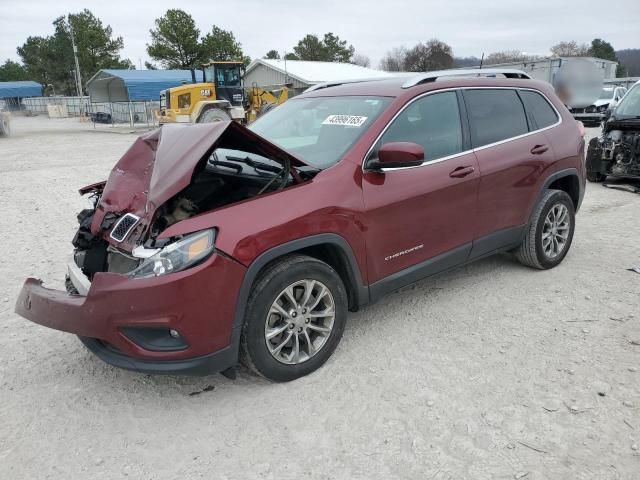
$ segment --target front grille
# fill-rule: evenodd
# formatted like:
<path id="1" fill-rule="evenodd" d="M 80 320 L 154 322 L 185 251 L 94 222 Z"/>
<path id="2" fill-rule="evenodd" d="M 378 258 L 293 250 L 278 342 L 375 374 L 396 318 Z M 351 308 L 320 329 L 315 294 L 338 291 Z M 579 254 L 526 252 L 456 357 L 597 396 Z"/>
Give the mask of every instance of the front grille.
<path id="1" fill-rule="evenodd" d="M 113 239 L 119 242 L 121 242 L 128 236 L 131 231 L 139 221 L 139 217 L 130 213 L 128 213 L 120 218 L 112 230 L 110 236 Z"/>
<path id="2" fill-rule="evenodd" d="M 585 108 L 572 108 L 570 113 L 579 114 L 585 113 Z"/>

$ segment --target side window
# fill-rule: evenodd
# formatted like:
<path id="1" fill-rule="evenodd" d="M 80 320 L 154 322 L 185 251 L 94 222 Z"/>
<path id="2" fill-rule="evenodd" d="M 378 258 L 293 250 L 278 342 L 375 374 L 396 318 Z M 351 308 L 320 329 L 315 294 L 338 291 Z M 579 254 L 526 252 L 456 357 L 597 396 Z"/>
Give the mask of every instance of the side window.
<path id="1" fill-rule="evenodd" d="M 503 89 L 474 89 L 464 91 L 465 102 L 470 123 L 472 143 L 475 148 L 514 137 L 527 133 L 529 129 L 523 105 L 515 90 Z"/>
<path id="2" fill-rule="evenodd" d="M 463 143 L 462 130 L 456 92 L 450 91 L 428 95 L 415 101 L 400 113 L 382 136 L 378 146 L 391 142 L 412 142 L 423 146 L 425 153 L 425 161 L 434 160 L 463 151 Z"/>
<path id="3" fill-rule="evenodd" d="M 519 93 L 525 104 L 527 110 L 533 118 L 538 129 L 544 128 L 554 124 L 559 120 L 556 112 L 546 99 L 540 94 L 536 92 L 525 90 L 520 90 Z"/>

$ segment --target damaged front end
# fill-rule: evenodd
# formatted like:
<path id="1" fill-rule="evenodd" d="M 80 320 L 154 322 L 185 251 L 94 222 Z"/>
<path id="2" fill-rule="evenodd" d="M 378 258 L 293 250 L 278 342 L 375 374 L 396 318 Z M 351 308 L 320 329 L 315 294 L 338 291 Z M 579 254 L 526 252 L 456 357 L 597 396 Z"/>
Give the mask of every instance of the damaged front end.
<path id="1" fill-rule="evenodd" d="M 588 179 L 597 182 L 604 181 L 607 176 L 634 178 L 640 178 L 640 119 L 625 119 L 623 120 L 611 120 L 604 125 L 602 135 L 591 140 L 588 147 L 586 164 Z"/>
<path id="2" fill-rule="evenodd" d="M 205 237 L 194 237 L 193 243 L 173 246 L 184 239 L 158 239 L 159 234 L 173 224 L 202 213 L 283 189 L 311 178 L 318 171 L 233 121 L 183 126 L 169 125 L 140 137 L 116 165 L 106 182 L 85 187 L 79 193 L 92 195 L 93 208 L 81 211 L 78 216 L 79 228 L 73 240 L 75 264 L 90 282 L 98 272 L 120 273 L 132 276 L 159 274 L 186 268 L 212 251 L 216 233 L 213 227 Z M 79 294 L 84 287 L 73 281 L 77 274 L 70 269 L 68 287 L 71 292 Z M 177 252 L 186 251 L 186 258 L 178 259 Z"/>
<path id="3" fill-rule="evenodd" d="M 161 235 L 168 227 L 190 217 L 238 202 L 248 201 L 283 190 L 313 178 L 316 170 L 238 124 L 221 122 L 216 124 L 169 125 L 139 138 L 114 167 L 107 181 L 83 187 L 79 192 L 90 197 L 93 206 L 78 213 L 79 228 L 73 239 L 74 253 L 68 264 L 67 292 L 46 288 L 39 279 L 26 279 L 16 302 L 16 312 L 24 318 L 45 326 L 78 335 L 86 346 L 104 361 L 122 368 L 151 373 L 208 373 L 228 369 L 237 362 L 240 328 L 234 325 L 237 296 L 247 268 L 214 248 L 219 225 L 209 225 L 175 236 Z M 211 295 L 210 292 L 226 292 L 222 295 Z"/>

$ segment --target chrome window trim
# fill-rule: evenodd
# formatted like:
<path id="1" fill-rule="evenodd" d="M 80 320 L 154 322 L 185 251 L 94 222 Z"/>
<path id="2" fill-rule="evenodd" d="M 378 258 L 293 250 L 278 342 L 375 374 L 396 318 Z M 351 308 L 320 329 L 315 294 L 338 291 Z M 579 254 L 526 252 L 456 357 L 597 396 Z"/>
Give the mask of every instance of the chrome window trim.
<path id="1" fill-rule="evenodd" d="M 562 116 L 555 106 L 543 92 L 534 88 L 526 87 L 506 87 L 492 86 L 488 87 L 482 86 L 476 87 L 454 87 L 426 92 L 415 97 L 405 104 L 386 125 L 367 151 L 361 165 L 361 169 L 363 173 L 370 172 L 387 172 L 419 168 L 449 160 L 478 151 L 523 138 L 539 132 L 554 128 L 562 123 Z M 521 90 L 532 91 L 541 95 L 553 109 L 558 119 L 556 123 L 518 136 L 512 137 L 489 144 L 474 148 L 469 149 L 455 154 L 426 161 L 419 165 L 407 167 L 389 168 L 382 168 L 378 170 L 366 169 L 365 166 L 367 159 L 375 146 L 387 130 L 400 114 L 414 102 L 429 95 L 451 91 L 466 90 L 477 90 L 479 89 L 502 90 Z M 523 105 L 526 114 L 526 106 Z"/>

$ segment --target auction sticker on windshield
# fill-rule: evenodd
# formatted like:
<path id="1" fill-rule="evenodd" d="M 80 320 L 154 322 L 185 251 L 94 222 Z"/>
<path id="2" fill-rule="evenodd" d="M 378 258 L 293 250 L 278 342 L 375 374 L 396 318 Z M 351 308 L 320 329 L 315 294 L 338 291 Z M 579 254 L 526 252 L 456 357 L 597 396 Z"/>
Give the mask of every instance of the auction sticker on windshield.
<path id="1" fill-rule="evenodd" d="M 368 117 L 362 116 L 347 115 L 341 114 L 343 115 L 331 115 L 326 118 L 322 123 L 324 125 L 329 125 L 352 126 L 358 127 L 362 126 Z"/>

